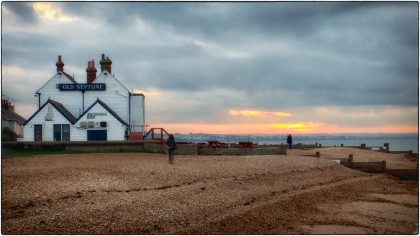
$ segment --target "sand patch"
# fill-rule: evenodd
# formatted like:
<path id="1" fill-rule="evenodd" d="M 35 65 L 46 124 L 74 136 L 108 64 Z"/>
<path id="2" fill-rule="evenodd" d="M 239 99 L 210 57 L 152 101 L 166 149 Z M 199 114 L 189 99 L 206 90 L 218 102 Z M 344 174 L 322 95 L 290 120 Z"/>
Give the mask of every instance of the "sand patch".
<path id="1" fill-rule="evenodd" d="M 305 233 L 310 234 L 367 234 L 369 231 L 369 229 L 362 227 L 355 226 L 337 225 L 317 225 L 313 226 L 302 226 L 303 230 L 305 230 Z"/>
<path id="2" fill-rule="evenodd" d="M 404 232 L 409 233 L 414 232 L 418 223 L 418 208 L 417 204 L 413 205 L 406 205 L 415 202 L 416 195 L 397 194 L 393 195 L 381 194 L 369 194 L 368 196 L 373 196 L 377 198 L 387 200 L 386 202 L 376 201 L 356 201 L 343 203 L 339 204 L 337 203 L 321 205 L 317 207 L 323 212 L 322 216 L 327 222 L 332 220 L 342 222 L 346 224 L 367 228 L 369 233 L 380 233 L 378 234 Z M 317 233 L 327 233 L 324 230 L 330 229 L 339 234 L 345 234 L 360 233 L 358 232 L 348 232 L 346 227 L 340 227 L 336 228 L 335 226 L 331 228 L 320 227 L 314 227 L 310 228 L 310 232 Z M 397 203 L 387 202 L 395 199 Z M 401 197 L 406 199 L 398 199 Z M 320 230 L 319 232 L 315 230 Z"/>
<path id="3" fill-rule="evenodd" d="M 416 206 L 418 207 L 418 197 L 417 195 L 403 194 L 391 194 L 393 195 L 387 194 L 371 194 L 370 196 L 377 198 L 386 200 L 394 202 L 398 204 L 400 204 Z"/>

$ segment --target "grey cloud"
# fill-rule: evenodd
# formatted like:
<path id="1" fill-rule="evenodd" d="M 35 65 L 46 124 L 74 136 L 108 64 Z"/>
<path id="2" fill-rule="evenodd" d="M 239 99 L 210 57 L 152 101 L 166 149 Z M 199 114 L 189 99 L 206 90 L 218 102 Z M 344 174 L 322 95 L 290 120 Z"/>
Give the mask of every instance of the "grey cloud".
<path id="1" fill-rule="evenodd" d="M 98 60 L 101 53 L 106 53 L 113 61 L 113 72 L 129 88 L 154 89 L 177 92 L 192 99 L 204 99 L 195 110 L 184 110 L 176 119 L 204 119 L 211 116 L 214 120 L 223 119 L 213 115 L 217 110 L 231 107 L 292 108 L 298 106 L 321 105 L 355 106 L 368 105 L 392 105 L 409 106 L 418 105 L 418 4 L 411 2 L 394 3 L 374 2 L 349 2 L 249 3 L 164 3 L 126 2 L 122 3 L 88 2 L 53 3 L 63 8 L 65 14 L 73 15 L 101 26 L 90 31 L 70 23 L 61 32 L 47 32 L 40 28 L 38 33 L 25 34 L 5 32 L 3 36 L 3 64 L 24 64 L 29 68 L 48 64 L 51 70 L 46 72 L 46 81 L 54 71 L 56 56 L 61 53 L 66 64 L 65 71 L 75 73 L 79 81 L 85 80 L 85 62 L 90 59 Z M 188 41 L 190 37 L 221 47 L 209 54 L 205 48 Z M 238 59 L 223 57 L 223 49 L 250 53 L 249 57 Z M 217 91 L 221 88 L 231 91 L 232 96 L 225 95 L 201 97 L 193 93 Z M 147 35 L 133 24 L 139 19 L 146 23 L 152 32 Z M 243 98 L 238 100 L 236 94 L 240 94 Z M 277 48 L 282 43 L 283 49 Z"/>
<path id="2" fill-rule="evenodd" d="M 6 33 L 3 35 L 2 50 L 3 55 L 2 62 L 3 65 L 13 64 L 23 66 L 30 68 L 41 66 L 51 62 L 51 58 L 46 58 L 45 55 L 57 53 L 61 47 L 65 46 L 65 42 L 59 42 L 62 40 L 56 36 L 40 33 L 28 33 L 21 32 L 17 33 Z"/>
<path id="3" fill-rule="evenodd" d="M 30 3 L 24 2 L 2 2 L 2 7 L 6 8 L 12 12 L 22 23 L 33 24 L 37 22 L 38 20 L 33 8 L 32 7 Z"/>

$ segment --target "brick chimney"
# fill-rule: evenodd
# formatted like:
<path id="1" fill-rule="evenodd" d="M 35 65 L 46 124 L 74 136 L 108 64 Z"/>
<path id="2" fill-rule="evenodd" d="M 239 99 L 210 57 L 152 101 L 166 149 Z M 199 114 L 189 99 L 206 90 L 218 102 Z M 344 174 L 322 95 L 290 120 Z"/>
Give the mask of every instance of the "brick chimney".
<path id="1" fill-rule="evenodd" d="M 14 107 L 11 102 L 12 101 L 10 101 L 6 98 L 2 98 L 1 103 L 1 107 L 6 110 L 14 111 Z"/>
<path id="2" fill-rule="evenodd" d="M 59 72 L 63 72 L 64 70 L 64 64 L 62 60 L 61 55 L 59 55 L 58 58 L 58 60 L 56 64 L 57 69 L 57 73 Z"/>
<path id="3" fill-rule="evenodd" d="M 95 61 L 93 59 L 92 61 L 88 61 L 88 66 L 86 70 L 87 74 L 87 83 L 92 83 L 96 78 L 96 74 L 97 70 L 95 65 Z"/>
<path id="4" fill-rule="evenodd" d="M 100 62 L 101 67 L 101 71 L 102 73 L 105 69 L 106 70 L 110 73 L 111 73 L 111 67 L 112 61 L 108 58 L 110 57 L 106 57 L 105 59 L 105 54 L 102 54 L 102 58 Z"/>

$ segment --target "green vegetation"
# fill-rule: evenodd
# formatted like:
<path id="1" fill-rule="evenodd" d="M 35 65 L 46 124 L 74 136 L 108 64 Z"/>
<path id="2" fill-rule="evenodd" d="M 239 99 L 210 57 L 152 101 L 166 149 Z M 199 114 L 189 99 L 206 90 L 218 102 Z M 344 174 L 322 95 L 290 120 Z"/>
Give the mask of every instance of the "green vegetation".
<path id="1" fill-rule="evenodd" d="M 139 151 L 131 150 L 127 150 L 121 149 L 123 150 L 115 151 L 94 151 L 74 150 L 28 150 L 12 151 L 2 152 L 2 157 L 29 157 L 39 155 L 48 155 L 69 154 L 79 154 L 100 153 L 124 153 L 133 152 L 137 152 Z"/>
<path id="2" fill-rule="evenodd" d="M 8 127 L 4 127 L 1 132 L 2 137 L 1 138 L 2 143 L 4 141 L 17 141 L 17 134 L 12 130 Z"/>
<path id="3" fill-rule="evenodd" d="M 89 151 L 71 150 L 59 150 L 61 151 L 53 150 L 22 150 L 20 151 L 12 151 L 2 152 L 2 157 L 25 157 L 39 155 L 45 155 L 64 154 L 77 154 L 90 153 L 94 153 L 93 151 Z"/>

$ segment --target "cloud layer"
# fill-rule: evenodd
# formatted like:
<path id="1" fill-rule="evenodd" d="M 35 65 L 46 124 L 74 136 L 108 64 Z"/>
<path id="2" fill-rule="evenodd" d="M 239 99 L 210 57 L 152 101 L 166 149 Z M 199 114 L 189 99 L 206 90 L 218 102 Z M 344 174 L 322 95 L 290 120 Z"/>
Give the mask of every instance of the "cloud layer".
<path id="1" fill-rule="evenodd" d="M 54 75 L 57 55 L 63 55 L 66 73 L 73 74 L 79 82 L 85 82 L 86 61 L 93 59 L 98 61 L 101 53 L 108 54 L 113 61 L 113 74 L 129 88 L 146 91 L 146 117 L 149 124 L 199 123 L 214 124 L 257 122 L 268 122 L 286 124 L 303 124 L 318 123 L 341 126 L 378 124 L 389 125 L 416 125 L 418 118 L 418 21 L 418 2 L 350 2 L 334 3 L 328 2 L 196 3 L 102 2 L 31 3 L 5 2 L 2 4 L 3 26 L 2 43 L 3 93 L 11 97 L 27 111 L 27 104 L 36 104 L 33 92 Z M 231 110 L 241 111 L 286 112 L 291 116 L 232 116 Z M 363 112 L 369 109 L 373 111 L 372 116 L 366 116 Z M 339 113 L 341 118 L 330 119 Z M 409 109 L 407 113 L 398 112 Z M 348 119 L 357 116 L 355 120 Z"/>

